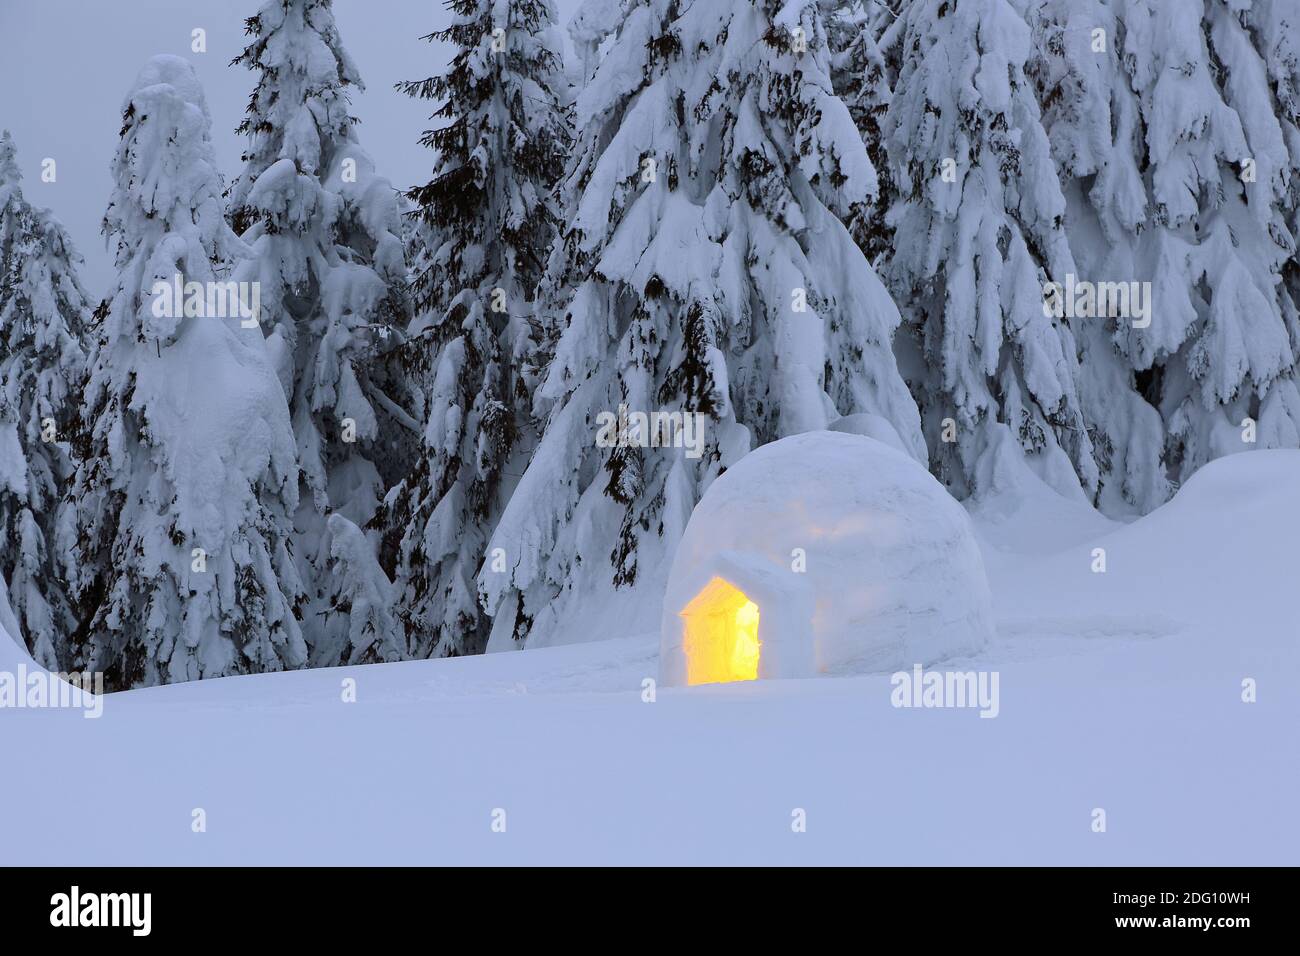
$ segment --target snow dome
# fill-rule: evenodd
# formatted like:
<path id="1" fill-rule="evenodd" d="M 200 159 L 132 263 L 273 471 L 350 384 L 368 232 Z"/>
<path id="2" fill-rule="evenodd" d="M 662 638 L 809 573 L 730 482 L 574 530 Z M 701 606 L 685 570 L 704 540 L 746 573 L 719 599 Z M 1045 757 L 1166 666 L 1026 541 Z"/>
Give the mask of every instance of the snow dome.
<path id="1" fill-rule="evenodd" d="M 674 559 L 666 591 L 661 634 L 660 680 L 670 686 L 814 674 L 834 670 L 895 670 L 978 649 L 991 635 L 990 595 L 983 565 L 966 512 L 918 462 L 883 441 L 853 433 L 818 431 L 787 437 L 746 455 L 711 485 L 693 512 Z"/>

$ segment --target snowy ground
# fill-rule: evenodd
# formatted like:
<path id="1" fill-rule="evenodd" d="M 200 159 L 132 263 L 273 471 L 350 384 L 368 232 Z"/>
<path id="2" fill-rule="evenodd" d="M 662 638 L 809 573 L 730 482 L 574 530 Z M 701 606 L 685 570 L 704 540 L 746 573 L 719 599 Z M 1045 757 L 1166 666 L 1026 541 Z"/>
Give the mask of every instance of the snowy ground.
<path id="1" fill-rule="evenodd" d="M 69 710 L 0 710 L 0 746 L 7 774 L 0 789 L 0 862 L 36 864 L 445 863 L 1286 864 L 1300 863 L 1300 656 L 1297 652 L 1300 532 L 1300 451 L 1240 454 L 1207 466 L 1165 507 L 1132 525 L 1116 525 L 1046 492 L 996 503 L 977 514 L 997 606 L 1000 636 L 988 652 L 959 666 L 1000 672 L 1000 716 L 982 720 L 974 710 L 893 709 L 888 674 L 661 690 L 655 703 L 641 702 L 641 680 L 656 671 L 654 635 L 486 657 L 216 680 L 109 696 L 99 721 Z M 17 647 L 0 643 L 0 671 L 18 667 Z M 341 681 L 356 678 L 358 702 L 341 703 Z M 1244 677 L 1258 682 L 1258 702 L 1240 700 Z M 1096 546 L 1107 549 L 1107 573 L 1090 571 Z M 807 811 L 807 833 L 791 832 L 793 809 Z M 1092 833 L 1092 810 L 1106 810 L 1107 832 Z M 191 832 L 193 809 L 206 811 L 207 832 Z M 492 832 L 493 809 L 506 810 L 506 832 Z"/>

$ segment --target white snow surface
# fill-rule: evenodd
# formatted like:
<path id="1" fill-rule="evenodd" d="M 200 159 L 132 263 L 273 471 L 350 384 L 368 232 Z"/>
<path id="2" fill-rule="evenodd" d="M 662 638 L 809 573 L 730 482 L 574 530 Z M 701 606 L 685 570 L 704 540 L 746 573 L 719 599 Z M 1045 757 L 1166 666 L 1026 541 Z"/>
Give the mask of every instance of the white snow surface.
<path id="1" fill-rule="evenodd" d="M 978 656 L 945 665 L 1000 673 L 1000 714 L 983 720 L 975 710 L 893 708 L 889 675 L 877 674 L 658 690 L 655 703 L 642 702 L 642 681 L 657 671 L 655 635 L 496 655 L 216 679 L 111 695 L 98 721 L 69 710 L 0 710 L 0 748 L 11 773 L 0 793 L 0 862 L 18 864 L 455 863 L 1174 864 L 1295 864 L 1300 857 L 1296 726 L 1300 726 L 1294 556 L 1300 532 L 1300 451 L 1270 450 L 1231 455 L 1199 470 L 1170 503 L 1128 526 L 1107 521 L 1028 483 L 973 511 L 992 587 L 998 635 Z M 1107 832 L 1090 829 L 1094 807 L 1107 811 Z M 207 833 L 191 832 L 193 809 L 206 811 Z M 343 704 L 341 683 L 355 678 L 358 700 Z M 1258 702 L 1241 701 L 1245 678 L 1257 681 Z M 790 829 L 796 807 L 807 813 L 807 833 Z M 1098 547 L 1106 550 L 1107 572 L 1090 570 Z M 507 812 L 506 833 L 490 827 L 497 807 Z M 0 649 L 0 670 L 15 663 Z"/>

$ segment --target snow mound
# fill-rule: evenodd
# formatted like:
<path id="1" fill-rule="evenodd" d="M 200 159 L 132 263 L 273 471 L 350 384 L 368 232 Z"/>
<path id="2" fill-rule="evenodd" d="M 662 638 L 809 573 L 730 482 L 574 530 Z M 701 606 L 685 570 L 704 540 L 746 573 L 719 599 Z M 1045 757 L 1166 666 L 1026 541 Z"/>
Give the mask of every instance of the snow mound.
<path id="1" fill-rule="evenodd" d="M 1267 502 L 1270 507 L 1281 507 L 1294 514 L 1296 501 L 1295 489 L 1300 478 L 1300 451 L 1285 449 L 1259 449 L 1223 456 L 1202 467 L 1185 482 L 1170 502 L 1153 514 L 1171 514 L 1188 511 L 1213 513 L 1242 504 Z"/>
<path id="2" fill-rule="evenodd" d="M 1099 613 L 1114 621 L 1130 621 L 1127 632 L 1139 637 L 1153 630 L 1187 632 L 1182 639 L 1200 641 L 1216 668 L 1242 677 L 1272 668 L 1280 645 L 1294 668 L 1296 656 L 1294 636 L 1279 644 L 1277 635 L 1294 633 L 1294 613 L 1282 598 L 1293 590 L 1295 542 L 1300 536 L 1300 450 L 1262 449 L 1223 457 L 1199 469 L 1165 505 L 1127 525 L 1102 522 L 1090 534 L 1082 523 L 1056 553 L 1025 547 L 986 556 L 1001 635 L 1034 627 L 1055 632 L 1063 611 L 1078 611 L 1085 622 L 1069 630 L 1089 629 Z M 1044 538 L 1060 538 L 1054 524 L 1071 522 L 1071 504 L 1059 499 L 1057 511 L 1039 510 Z M 976 531 L 987 540 L 990 528 L 977 513 Z M 1020 534 L 1028 534 L 1027 518 Z"/>
<path id="3" fill-rule="evenodd" d="M 668 684 L 701 683 L 699 615 L 728 613 L 747 598 L 758 611 L 758 677 L 795 676 L 815 670 L 890 670 L 977 650 L 992 636 L 991 594 L 968 515 L 928 472 L 908 456 L 878 440 L 841 432 L 819 431 L 788 437 L 748 454 L 713 483 L 693 512 L 670 572 L 661 627 L 661 679 Z"/>
<path id="4" fill-rule="evenodd" d="M 1224 593 L 1256 595 L 1271 589 L 1283 594 L 1293 586 L 1295 543 L 1300 533 L 1300 450 L 1262 449 L 1225 456 L 1204 466 L 1188 479 L 1170 501 L 1147 516 L 1093 543 L 1105 547 L 1110 567 L 1105 575 L 1089 574 L 1090 585 L 1124 592 L 1135 605 L 1154 606 L 1158 596 L 1185 602 L 1190 591 L 1221 594 L 1205 611 L 1222 617 L 1226 635 L 1245 628 L 1248 615 L 1243 605 L 1259 603 L 1225 598 Z M 1181 568 L 1181 587 L 1175 590 L 1159 582 L 1173 568 Z M 1264 630 L 1272 630 L 1274 622 L 1265 622 Z M 1117 592 L 1107 600 L 1120 601 Z"/>

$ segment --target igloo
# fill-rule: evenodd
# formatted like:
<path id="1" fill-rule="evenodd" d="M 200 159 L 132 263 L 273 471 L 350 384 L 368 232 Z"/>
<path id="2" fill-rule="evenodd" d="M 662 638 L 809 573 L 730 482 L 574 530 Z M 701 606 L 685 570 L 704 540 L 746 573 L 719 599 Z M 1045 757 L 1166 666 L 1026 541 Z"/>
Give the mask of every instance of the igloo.
<path id="1" fill-rule="evenodd" d="M 978 650 L 991 636 L 992 618 L 986 574 L 967 513 L 918 462 L 882 441 L 852 433 L 821 431 L 787 437 L 746 455 L 712 484 L 691 515 L 669 574 L 661 630 L 660 682 L 672 686 L 836 672 L 896 670 Z"/>

